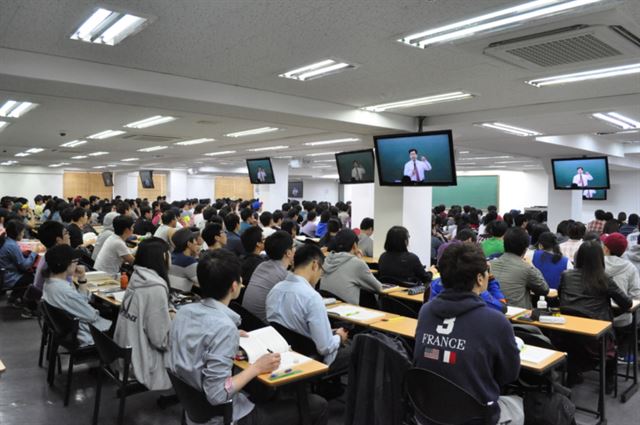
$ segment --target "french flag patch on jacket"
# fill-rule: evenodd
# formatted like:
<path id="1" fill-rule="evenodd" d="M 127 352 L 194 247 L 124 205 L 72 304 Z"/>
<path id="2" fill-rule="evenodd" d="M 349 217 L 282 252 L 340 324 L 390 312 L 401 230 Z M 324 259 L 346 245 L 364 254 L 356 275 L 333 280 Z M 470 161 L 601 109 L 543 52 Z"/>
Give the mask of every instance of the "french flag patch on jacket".
<path id="1" fill-rule="evenodd" d="M 455 364 L 456 362 L 456 352 L 449 351 L 445 350 L 443 354 L 443 362 L 446 363 L 451 364 Z"/>

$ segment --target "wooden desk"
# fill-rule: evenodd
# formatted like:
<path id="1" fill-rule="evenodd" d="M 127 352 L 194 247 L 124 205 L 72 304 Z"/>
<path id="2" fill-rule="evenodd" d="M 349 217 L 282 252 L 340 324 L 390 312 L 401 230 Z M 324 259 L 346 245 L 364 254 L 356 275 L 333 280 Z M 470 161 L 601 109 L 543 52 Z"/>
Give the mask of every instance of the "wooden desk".
<path id="1" fill-rule="evenodd" d="M 113 307 L 120 307 L 121 303 L 114 298 L 108 295 L 112 291 L 121 290 L 120 285 L 118 284 L 111 284 L 113 285 L 91 286 L 89 287 L 89 291 L 92 293 L 93 297 L 98 299 L 107 304 Z"/>
<path id="2" fill-rule="evenodd" d="M 370 265 L 372 264 L 377 265 L 379 260 L 377 257 L 368 257 L 364 256 L 360 258 Z"/>
<path id="3" fill-rule="evenodd" d="M 407 289 L 402 289 L 399 291 L 395 291 L 387 294 L 390 296 L 405 301 L 417 302 L 416 303 L 422 304 L 428 288 L 425 292 L 413 295 L 409 295 Z"/>
<path id="4" fill-rule="evenodd" d="M 362 326 L 366 327 L 381 320 L 396 317 L 398 317 L 398 315 L 381 311 L 380 310 L 370 309 L 346 303 L 338 303 L 325 306 L 327 309 L 338 306 L 346 306 L 357 307 L 362 309 L 379 313 L 383 314 L 383 316 L 370 319 L 366 320 L 359 320 L 352 316 L 339 316 L 328 313 L 330 318 L 341 320 L 356 324 Z"/>
<path id="5" fill-rule="evenodd" d="M 401 316 L 380 321 L 369 326 L 373 329 L 402 336 L 407 338 L 414 339 L 417 325 L 417 319 L 410 318 Z M 565 360 L 566 356 L 565 352 L 554 351 L 553 355 L 541 362 L 537 363 L 526 361 L 521 361 L 521 367 L 530 371 L 540 374 L 544 374 L 550 369 L 556 366 Z"/>

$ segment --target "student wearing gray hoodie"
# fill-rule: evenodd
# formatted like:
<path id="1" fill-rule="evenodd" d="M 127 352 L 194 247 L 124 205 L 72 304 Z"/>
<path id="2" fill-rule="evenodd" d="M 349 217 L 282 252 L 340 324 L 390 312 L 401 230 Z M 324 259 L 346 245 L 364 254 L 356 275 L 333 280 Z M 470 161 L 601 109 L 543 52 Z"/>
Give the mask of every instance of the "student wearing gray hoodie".
<path id="1" fill-rule="evenodd" d="M 627 239 L 619 232 L 601 236 L 605 258 L 605 272 L 629 298 L 636 300 L 640 300 L 640 275 L 638 271 L 630 261 L 621 257 L 627 249 Z M 614 318 L 614 326 L 619 328 L 632 324 L 632 317 L 630 313 L 624 313 Z"/>
<path id="2" fill-rule="evenodd" d="M 359 305 L 360 291 L 362 289 L 378 294 L 382 291 L 382 285 L 373 275 L 367 264 L 358 256 L 358 236 L 350 229 L 342 229 L 336 235 L 334 241 L 334 251 L 327 256 L 323 266 L 324 273 L 320 285 L 321 289 L 331 292 L 347 303 Z"/>
<path id="3" fill-rule="evenodd" d="M 168 271 L 169 265 L 169 245 L 160 238 L 152 237 L 140 243 L 134 264 L 134 269 L 121 306 L 119 320 L 117 321 L 114 339 L 121 346 L 130 346 L 132 350 L 132 371 L 136 379 L 150 390 L 165 390 L 171 388 L 171 383 L 165 368 L 164 359 L 168 346 L 168 337 L 171 323 L 175 310 L 169 301 Z"/>
<path id="4" fill-rule="evenodd" d="M 640 273 L 640 243 L 637 242 L 633 243 L 629 243 L 628 248 L 623 257 L 631 262 L 638 270 Z"/>

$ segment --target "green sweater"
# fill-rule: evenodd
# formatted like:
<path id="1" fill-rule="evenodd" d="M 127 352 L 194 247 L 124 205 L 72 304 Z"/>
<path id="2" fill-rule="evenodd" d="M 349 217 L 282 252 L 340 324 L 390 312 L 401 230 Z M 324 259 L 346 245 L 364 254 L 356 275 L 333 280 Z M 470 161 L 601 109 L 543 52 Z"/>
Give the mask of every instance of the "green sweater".
<path id="1" fill-rule="evenodd" d="M 487 258 L 493 254 L 504 253 L 504 243 L 503 239 L 493 237 L 482 242 L 482 248 L 484 253 Z"/>

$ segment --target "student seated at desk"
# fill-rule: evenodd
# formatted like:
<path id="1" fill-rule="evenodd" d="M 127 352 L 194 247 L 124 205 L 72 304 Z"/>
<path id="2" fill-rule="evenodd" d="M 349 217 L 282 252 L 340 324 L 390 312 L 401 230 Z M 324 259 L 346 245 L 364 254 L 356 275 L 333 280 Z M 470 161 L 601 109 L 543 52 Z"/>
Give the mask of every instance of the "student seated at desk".
<path id="1" fill-rule="evenodd" d="M 6 233 L 0 237 L 0 268 L 4 269 L 4 286 L 0 287 L 1 290 L 12 290 L 8 300 L 10 304 L 24 304 L 23 296 L 27 288 L 33 283 L 34 275 L 30 270 L 38 257 L 38 252 L 34 251 L 24 255 L 18 243 L 23 237 L 25 226 L 21 221 L 15 220 L 9 220 L 5 226 Z"/>
<path id="2" fill-rule="evenodd" d="M 400 226 L 393 226 L 387 233 L 384 247 L 385 251 L 380 257 L 378 265 L 379 269 L 379 276 L 384 277 L 390 277 L 407 282 L 417 282 L 427 283 L 430 277 L 417 255 L 408 251 L 409 239 L 410 238 L 408 230 L 404 227 Z"/>
<path id="3" fill-rule="evenodd" d="M 350 345 L 345 345 L 348 340 L 348 332 L 341 327 L 333 333 L 322 298 L 315 288 L 323 273 L 324 256 L 320 248 L 315 245 L 307 244 L 296 250 L 294 258 L 294 268 L 293 273 L 288 274 L 286 279 L 277 284 L 269 293 L 266 302 L 268 323 L 275 322 L 293 331 L 312 339 L 319 354 L 324 355 L 323 362 L 330 366 L 330 372 L 346 370 L 349 364 L 350 354 Z"/>
<path id="4" fill-rule="evenodd" d="M 171 288 L 186 292 L 190 292 L 193 286 L 198 285 L 197 272 L 198 256 L 200 252 L 200 248 L 199 239 L 200 235 L 198 231 L 194 231 L 193 228 L 182 228 L 174 233 L 172 237 L 173 246 L 175 247 L 171 255 L 171 265 L 168 272 L 169 276 L 169 280 Z"/>
<path id="5" fill-rule="evenodd" d="M 632 306 L 632 301 L 605 272 L 605 261 L 601 244 L 597 241 L 588 241 L 582 243 L 576 255 L 576 268 L 563 273 L 558 291 L 561 308 L 566 306 L 581 313 L 586 317 L 612 322 L 613 318 L 611 300 L 615 301 L 622 311 L 627 310 Z M 576 350 L 569 348 L 568 379 L 570 386 L 579 381 L 578 374 L 586 357 L 593 357 L 593 353 L 598 353 L 598 348 L 595 346 L 590 349 L 578 346 Z M 616 369 L 616 360 L 613 356 L 613 334 L 608 345 L 608 353 L 606 379 L 606 392 L 612 392 L 614 383 L 612 374 Z"/>
<path id="6" fill-rule="evenodd" d="M 153 236 L 161 239 L 168 243 L 172 251 L 174 248 L 172 240 L 173 235 L 177 229 L 178 220 L 175 212 L 171 210 L 167 210 L 162 213 L 161 220 L 161 224 L 156 230 Z"/>
<path id="7" fill-rule="evenodd" d="M 473 243 L 452 244 L 444 252 L 439 264 L 444 290 L 438 297 L 423 306 L 420 310 L 415 338 L 414 365 L 432 371 L 450 380 L 470 393 L 482 403 L 495 402 L 498 406 L 490 423 L 508 423 L 512 425 L 523 425 L 524 419 L 522 399 L 515 396 L 500 396 L 501 387 L 513 382 L 519 377 L 520 359 L 512 327 L 504 315 L 489 307 L 478 295 L 488 289 L 489 269 L 482 249 Z"/>
<path id="8" fill-rule="evenodd" d="M 489 238 L 484 240 L 481 245 L 484 253 L 486 257 L 490 257 L 497 256 L 505 252 L 504 243 L 504 236 L 508 228 L 507 222 L 495 220 L 488 223 L 486 230 L 492 236 Z"/>
<path id="9" fill-rule="evenodd" d="M 369 257 L 373 257 L 373 240 L 371 237 L 374 231 L 374 218 L 365 217 L 361 222 L 360 227 L 360 232 L 359 237 L 358 246 L 363 256 Z"/>
<path id="10" fill-rule="evenodd" d="M 342 229 L 336 234 L 334 244 L 334 251 L 327 256 L 323 266 L 324 272 L 321 283 L 321 289 L 328 291 L 334 294 L 339 298 L 348 303 L 358 305 L 360 300 L 360 289 L 379 294 L 382 290 L 382 285 L 373 275 L 367 264 L 359 257 L 358 238 L 356 234 L 350 229 Z"/>
<path id="11" fill-rule="evenodd" d="M 164 359 L 168 346 L 168 337 L 172 316 L 176 312 L 169 302 L 169 281 L 168 273 L 170 258 L 169 245 L 161 239 L 153 237 L 140 242 L 134 264 L 134 269 L 123 299 L 113 339 L 122 347 L 132 347 L 131 364 L 135 378 L 150 390 L 165 390 L 171 388 L 171 383 L 165 368 Z"/>
<path id="12" fill-rule="evenodd" d="M 553 289 L 557 289 L 559 285 L 562 273 L 567 270 L 573 269 L 572 261 L 567 257 L 563 256 L 558 243 L 557 236 L 553 233 L 548 231 L 540 234 L 537 238 L 536 250 L 533 252 L 532 263 L 542 274 L 549 287 Z"/>
<path id="13" fill-rule="evenodd" d="M 89 304 L 91 295 L 87 288 L 87 281 L 84 274 L 84 267 L 77 264 L 79 254 L 68 245 L 62 244 L 55 246 L 48 250 L 45 256 L 48 269 L 42 299 L 52 306 L 64 310 L 79 319 L 79 327 L 77 336 L 80 346 L 93 345 L 93 340 L 89 328 L 89 324 L 103 331 L 110 329 L 112 322 L 101 317 L 98 311 Z M 78 276 L 78 289 L 68 279 L 75 274 Z"/>
<path id="14" fill-rule="evenodd" d="M 234 213 L 232 212 L 227 214 L 224 218 L 224 225 L 225 223 L 227 241 L 225 245 L 226 249 L 234 253 L 238 256 L 245 254 L 239 234 L 240 224 L 240 218 Z"/>
<path id="15" fill-rule="evenodd" d="M 628 246 L 626 237 L 620 233 L 614 233 L 607 235 L 602 235 L 601 239 L 605 258 L 605 274 L 612 279 L 627 296 L 635 300 L 640 298 L 640 274 L 634 265 L 628 260 L 622 257 Z M 624 313 L 614 318 L 614 327 L 621 328 L 631 325 L 632 321 L 631 313 Z"/>
<path id="16" fill-rule="evenodd" d="M 505 234 L 504 239 L 505 252 L 501 257 L 491 261 L 491 269 L 493 274 L 500 283 L 502 291 L 506 297 L 508 304 L 512 306 L 531 309 L 532 307 L 530 291 L 537 295 L 547 295 L 549 291 L 549 287 L 542 274 L 539 270 L 532 265 L 525 262 L 523 258 L 529 245 L 529 237 L 526 231 L 519 227 L 510 228 Z"/>
<path id="17" fill-rule="evenodd" d="M 147 206 L 142 206 L 140 209 L 140 217 L 136 221 L 134 228 L 134 233 L 137 235 L 146 235 L 147 233 L 154 234 L 156 230 L 156 226 L 152 224 L 152 219 L 151 208 Z"/>
<path id="18" fill-rule="evenodd" d="M 114 233 L 106 240 L 95 261 L 94 269 L 105 272 L 113 276 L 119 273 L 121 267 L 124 262 L 133 263 L 134 257 L 124 241 L 133 235 L 133 220 L 130 216 L 120 215 L 113 220 Z"/>
<path id="19" fill-rule="evenodd" d="M 267 260 L 267 258 L 261 254 L 265 248 L 265 241 L 266 237 L 263 229 L 257 226 L 253 226 L 245 231 L 241 236 L 241 240 L 246 254 L 241 256 L 242 270 L 242 276 L 243 282 L 249 282 L 257 266 Z M 275 230 L 269 229 L 274 231 L 271 234 L 275 233 Z"/>
<path id="20" fill-rule="evenodd" d="M 217 405 L 233 400 L 233 421 L 239 425 L 286 425 L 298 423 L 298 408 L 294 401 L 276 400 L 254 406 L 241 391 L 243 387 L 258 375 L 274 371 L 280 363 L 280 354 L 265 354 L 241 373 L 233 375 L 233 361 L 239 349 L 240 332 L 237 327 L 241 320 L 240 316 L 228 307 L 229 303 L 238 297 L 241 287 L 241 267 L 239 259 L 229 251 L 217 250 L 204 253 L 199 262 L 197 271 L 203 300 L 181 307 L 171 325 L 167 364 L 171 371 L 191 386 L 204 392 L 210 404 Z M 308 395 L 309 411 L 314 425 L 326 425 L 328 420 L 326 400 L 314 395 Z M 216 418 L 207 423 L 211 425 L 221 424 L 221 418 Z M 187 417 L 187 423 L 193 423 Z"/>
<path id="21" fill-rule="evenodd" d="M 206 244 L 208 250 L 226 249 L 227 241 L 227 232 L 223 228 L 222 223 L 212 223 L 207 224 L 201 233 L 202 238 Z"/>

